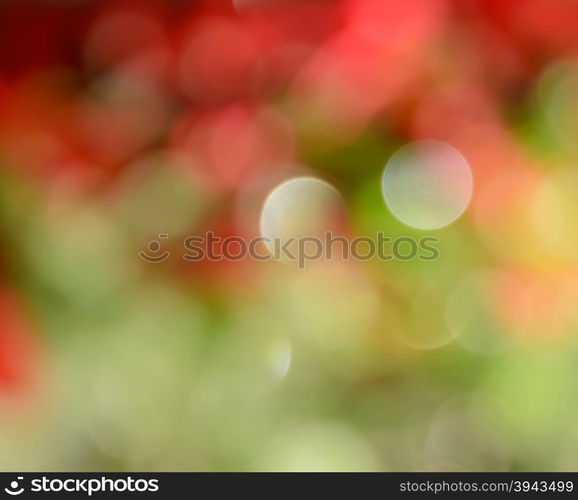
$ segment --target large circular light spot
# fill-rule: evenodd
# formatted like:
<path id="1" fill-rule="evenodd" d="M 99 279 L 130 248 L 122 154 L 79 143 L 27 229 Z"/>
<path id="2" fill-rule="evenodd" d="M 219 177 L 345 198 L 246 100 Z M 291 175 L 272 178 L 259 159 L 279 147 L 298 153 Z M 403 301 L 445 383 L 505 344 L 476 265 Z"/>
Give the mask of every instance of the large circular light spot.
<path id="1" fill-rule="evenodd" d="M 394 330 L 395 338 L 402 343 L 414 349 L 434 349 L 442 347 L 453 341 L 458 334 L 457 332 L 448 328 L 444 310 L 444 303 L 446 294 L 445 287 L 440 283 L 436 283 L 433 279 L 427 282 L 421 279 L 419 283 L 414 283 L 412 293 L 407 295 L 408 299 L 408 309 L 409 313 L 405 327 Z"/>
<path id="2" fill-rule="evenodd" d="M 471 393 L 454 396 L 439 407 L 433 415 L 429 435 L 425 444 L 425 458 L 427 469 L 440 471 L 484 471 L 491 470 L 505 471 L 509 469 L 512 459 L 512 444 L 507 431 L 507 422 L 494 402 L 481 394 Z"/>
<path id="3" fill-rule="evenodd" d="M 260 231 L 271 249 L 272 242 L 278 241 L 283 244 L 293 238 L 318 238 L 322 241 L 325 232 L 336 229 L 342 204 L 341 196 L 330 184 L 316 178 L 308 177 L 298 177 L 283 182 L 270 193 L 264 203 L 260 220 Z M 294 245 L 292 244 L 287 246 L 295 251 Z"/>
<path id="4" fill-rule="evenodd" d="M 471 199 L 473 183 L 470 167 L 464 157 L 453 147 L 445 143 L 432 140 L 425 140 L 411 143 L 402 147 L 392 156 L 387 165 L 382 178 L 382 189 L 385 202 L 395 217 L 405 224 L 418 229 L 429 230 L 443 227 L 455 221 L 466 209 Z"/>
<path id="5" fill-rule="evenodd" d="M 515 289 L 516 285 L 515 278 L 509 273 L 496 270 L 479 270 L 464 277 L 456 284 L 447 298 L 446 307 L 446 317 L 449 329 L 457 340 L 466 350 L 481 355 L 498 355 L 510 349 L 512 339 L 507 335 L 509 331 L 505 322 L 505 312 L 507 295 L 505 291 Z"/>

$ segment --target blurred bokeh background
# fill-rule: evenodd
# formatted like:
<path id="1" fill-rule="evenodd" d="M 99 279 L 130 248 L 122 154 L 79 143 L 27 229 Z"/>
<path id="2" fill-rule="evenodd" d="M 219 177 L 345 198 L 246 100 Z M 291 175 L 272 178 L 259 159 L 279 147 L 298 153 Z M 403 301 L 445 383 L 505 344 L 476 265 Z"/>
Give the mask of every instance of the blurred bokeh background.
<path id="1" fill-rule="evenodd" d="M 0 470 L 207 471 L 433 471 L 578 470 L 578 240 L 578 3 L 573 0 L 138 0 L 3 0 L 0 4 Z M 302 175 L 323 179 L 342 195 L 346 214 L 343 230 L 348 236 L 437 237 L 438 260 L 322 260 L 302 270 L 274 261 L 188 262 L 179 257 L 184 237 L 204 233 L 249 238 L 258 235 L 262 204 L 278 184 Z M 383 170 L 399 148 L 424 138 L 460 152 L 473 178 L 473 195 L 463 215 L 444 227 L 428 229 L 393 215 L 381 194 Z M 172 257 L 159 264 L 146 263 L 136 255 L 161 234 L 170 235 L 162 244 Z M 412 203 L 420 189 L 397 192 L 397 203 Z"/>

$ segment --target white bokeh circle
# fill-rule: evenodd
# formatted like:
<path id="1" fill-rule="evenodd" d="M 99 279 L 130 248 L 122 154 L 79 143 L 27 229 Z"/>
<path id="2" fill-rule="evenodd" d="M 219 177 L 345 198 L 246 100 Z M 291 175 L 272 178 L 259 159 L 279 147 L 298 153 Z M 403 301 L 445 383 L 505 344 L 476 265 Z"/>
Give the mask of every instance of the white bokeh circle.
<path id="1" fill-rule="evenodd" d="M 416 229 L 429 230 L 442 228 L 450 224 L 462 215 L 470 201 L 473 189 L 473 180 L 470 166 L 461 153 L 447 143 L 434 140 L 423 140 L 410 143 L 400 148 L 388 161 L 382 177 L 382 191 L 385 202 L 393 215 L 403 223 Z"/>

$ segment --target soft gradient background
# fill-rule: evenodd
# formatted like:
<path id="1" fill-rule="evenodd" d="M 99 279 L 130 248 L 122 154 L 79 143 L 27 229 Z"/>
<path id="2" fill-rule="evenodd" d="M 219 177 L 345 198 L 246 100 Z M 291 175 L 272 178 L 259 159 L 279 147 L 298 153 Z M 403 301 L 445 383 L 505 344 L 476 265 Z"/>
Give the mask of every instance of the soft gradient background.
<path id="1" fill-rule="evenodd" d="M 0 470 L 207 471 L 399 471 L 578 470 L 578 3 L 573 0 L 272 0 L 175 1 L 3 0 L 0 5 Z M 435 261 L 319 261 L 301 271 L 279 262 L 186 262 L 181 259 L 183 237 L 209 232 L 248 238 L 258 235 L 260 210 L 269 192 L 282 181 L 304 175 L 322 178 L 342 193 L 347 211 L 344 232 L 350 236 L 436 236 L 441 256 Z M 473 173 L 473 197 L 465 213 L 451 225 L 435 231 L 418 230 L 398 222 L 383 201 L 380 176 L 397 148 L 420 138 L 443 141 L 461 152 Z M 136 255 L 161 233 L 170 235 L 161 244 L 173 254 L 162 264 L 147 264 Z"/>

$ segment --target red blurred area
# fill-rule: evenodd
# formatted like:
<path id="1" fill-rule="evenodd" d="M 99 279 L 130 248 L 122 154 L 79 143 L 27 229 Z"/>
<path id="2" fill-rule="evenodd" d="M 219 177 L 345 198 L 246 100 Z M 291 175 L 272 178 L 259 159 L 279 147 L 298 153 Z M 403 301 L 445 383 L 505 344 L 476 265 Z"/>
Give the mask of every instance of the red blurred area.
<path id="1" fill-rule="evenodd" d="M 0 290 L 0 399 L 7 403 L 14 402 L 24 402 L 33 391 L 38 382 L 40 355 L 40 347 L 34 331 L 27 321 L 28 316 L 20 302 L 8 289 L 4 288 Z"/>
<path id="2" fill-rule="evenodd" d="M 253 182 L 261 176 L 274 171 L 284 171 L 296 160 L 295 144 L 290 124 L 277 112 L 272 108 L 246 103 L 233 103 L 226 106 L 215 108 L 188 116 L 177 122 L 173 135 L 173 147 L 184 151 L 196 160 L 197 171 L 206 183 L 216 189 L 235 190 Z"/>
<path id="3" fill-rule="evenodd" d="M 108 170 L 112 175 L 140 153 L 165 141 L 161 128 L 173 102 L 181 103 L 190 113 L 206 115 L 216 132 L 207 134 L 229 138 L 225 123 L 238 103 L 275 100 L 287 90 L 291 104 L 300 104 L 303 124 L 340 137 L 354 137 L 376 116 L 391 107 L 390 125 L 412 137 L 433 136 L 468 142 L 463 124 L 470 130 L 489 128 L 502 135 L 502 145 L 509 141 L 500 121 L 505 103 L 523 94 L 525 85 L 553 58 L 577 56 L 578 46 L 578 6 L 571 0 L 469 0 L 417 0 L 409 3 L 392 0 L 306 0 L 250 1 L 206 0 L 193 2 L 144 0 L 46 1 L 4 1 L 0 7 L 0 140 L 9 158 L 48 178 L 61 171 L 89 166 Z M 209 160 L 225 187 L 238 182 L 241 172 L 254 168 L 239 149 L 243 137 L 253 144 L 260 141 L 249 125 L 243 129 L 227 154 L 238 157 L 225 173 L 221 160 Z M 147 84 L 156 88 L 131 107 L 117 104 L 114 85 L 99 85 L 104 73 L 109 81 L 123 79 L 138 83 L 126 92 L 138 95 Z"/>
<path id="4" fill-rule="evenodd" d="M 82 41 L 92 16 L 91 8 L 86 4 L 81 3 L 65 7 L 57 3 L 46 2 L 8 1 L 0 4 L 0 76 L 7 81 L 15 81 L 30 73 L 54 66 L 81 64 L 82 54 Z"/>

